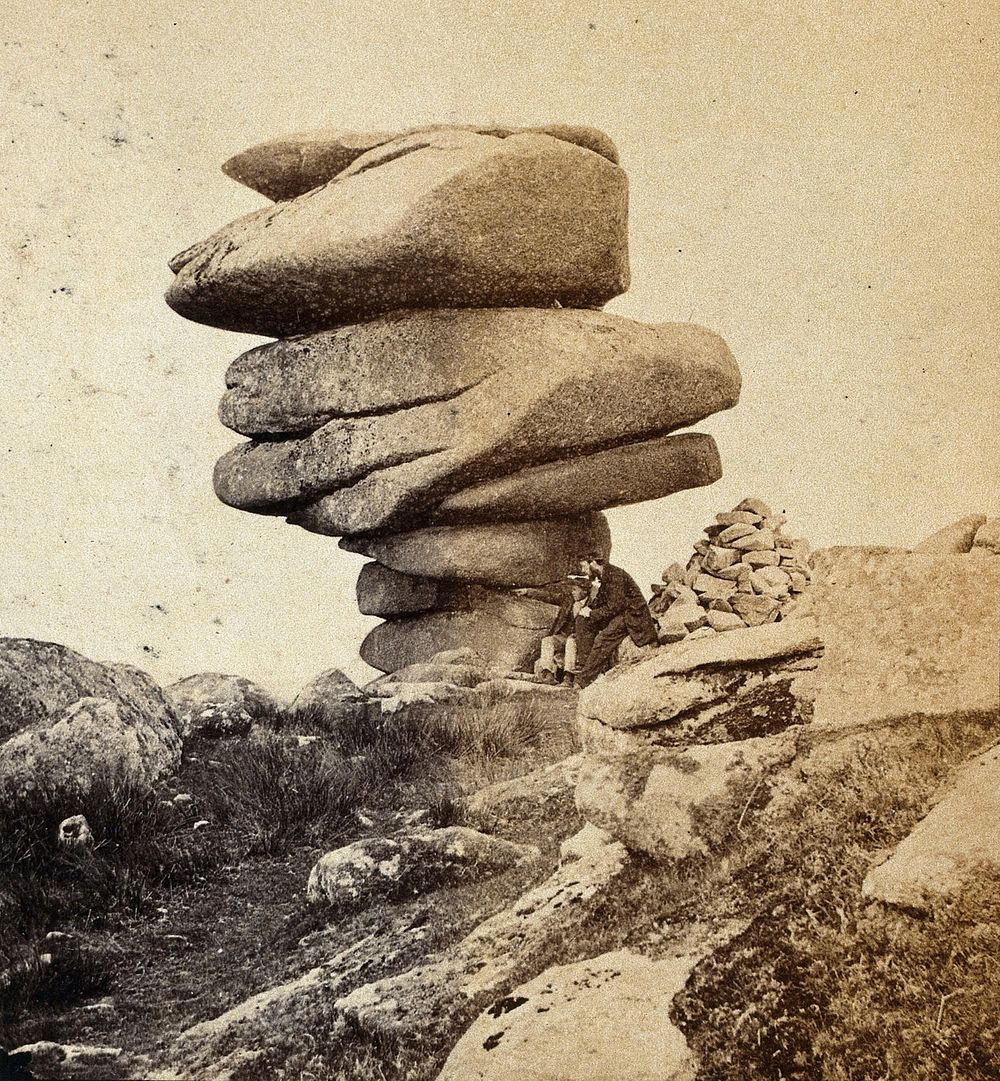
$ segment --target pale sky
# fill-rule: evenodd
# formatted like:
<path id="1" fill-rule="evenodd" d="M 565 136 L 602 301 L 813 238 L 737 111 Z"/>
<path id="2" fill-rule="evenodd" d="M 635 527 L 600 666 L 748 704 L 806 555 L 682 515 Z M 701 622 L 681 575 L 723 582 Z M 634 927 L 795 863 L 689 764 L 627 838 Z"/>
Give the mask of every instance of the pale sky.
<path id="1" fill-rule="evenodd" d="M 989 3 L 561 3 L 242 1 L 123 6 L 119 0 L 5 0 L 0 6 L 7 147 L 2 159 L 2 489 L 0 633 L 60 641 L 94 658 L 138 663 L 163 681 L 201 670 L 241 672 L 288 696 L 318 671 L 335 665 L 366 679 L 356 648 L 372 621 L 357 614 L 353 586 L 362 558 L 339 551 L 335 541 L 220 505 L 210 487 L 213 461 L 238 440 L 215 419 L 228 362 L 259 340 L 187 323 L 163 304 L 169 256 L 266 201 L 222 176 L 220 162 L 247 145 L 293 131 L 324 126 L 385 129 L 437 122 L 584 123 L 600 127 L 616 140 L 631 183 L 631 290 L 607 309 L 645 321 L 693 320 L 723 334 L 743 369 L 740 405 L 697 426 L 719 442 L 725 477 L 714 486 L 611 513 L 613 556 L 646 586 L 689 548 L 711 516 L 753 493 L 788 511 L 790 532 L 815 544 L 912 544 L 966 512 L 998 513 L 996 217 L 997 8 Z"/>

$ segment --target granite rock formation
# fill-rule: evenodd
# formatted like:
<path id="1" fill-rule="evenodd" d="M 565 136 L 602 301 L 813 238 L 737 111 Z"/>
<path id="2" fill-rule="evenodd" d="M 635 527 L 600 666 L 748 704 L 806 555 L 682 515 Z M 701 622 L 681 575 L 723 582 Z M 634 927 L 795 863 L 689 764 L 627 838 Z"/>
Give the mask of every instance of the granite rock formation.
<path id="1" fill-rule="evenodd" d="M 610 535 L 601 510 L 712 483 L 722 474 L 717 448 L 710 436 L 681 430 L 737 402 L 740 374 L 726 344 L 709 330 L 685 324 L 644 325 L 599 309 L 628 287 L 627 180 L 612 142 L 601 132 L 568 124 L 530 128 L 441 126 L 394 133 L 312 132 L 261 143 L 227 161 L 224 172 L 279 202 L 235 221 L 175 257 L 167 301 L 179 314 L 210 325 L 278 338 L 245 352 L 229 368 L 219 418 L 248 440 L 221 457 L 214 475 L 219 499 L 238 509 L 283 517 L 309 531 L 340 538 L 342 547 L 371 557 L 357 587 L 361 610 L 385 617 L 361 649 L 368 663 L 387 671 L 426 659 L 440 650 L 471 645 L 493 668 L 527 669 L 559 605 L 565 577 L 589 551 L 610 552 Z M 547 588 L 549 596 L 526 603 L 513 590 Z"/>

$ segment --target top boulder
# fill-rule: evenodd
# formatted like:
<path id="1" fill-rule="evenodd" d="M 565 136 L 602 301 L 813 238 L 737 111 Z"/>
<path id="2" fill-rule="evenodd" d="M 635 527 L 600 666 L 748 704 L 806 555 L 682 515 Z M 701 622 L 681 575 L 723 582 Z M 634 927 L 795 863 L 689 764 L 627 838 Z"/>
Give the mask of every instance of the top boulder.
<path id="1" fill-rule="evenodd" d="M 280 337 L 330 328 L 400 308 L 529 306 L 599 307 L 627 288 L 627 182 L 624 172 L 601 155 L 548 135 L 522 134 L 500 139 L 461 130 L 395 140 L 364 155 L 330 182 L 299 197 L 241 218 L 175 257 L 170 264 L 176 276 L 166 298 L 169 305 L 186 318 L 230 330 Z"/>
<path id="2" fill-rule="evenodd" d="M 461 131 L 501 138 L 516 134 L 532 133 L 548 135 L 593 151 L 617 165 L 617 149 L 609 137 L 599 130 L 584 126 L 553 124 L 526 128 L 497 126 L 447 125 L 410 129 L 400 132 L 357 132 L 340 129 L 322 129 L 291 134 L 257 144 L 233 156 L 221 168 L 226 175 L 275 201 L 291 199 L 330 181 L 360 158 L 378 147 L 414 136 L 426 136 L 449 131 Z"/>

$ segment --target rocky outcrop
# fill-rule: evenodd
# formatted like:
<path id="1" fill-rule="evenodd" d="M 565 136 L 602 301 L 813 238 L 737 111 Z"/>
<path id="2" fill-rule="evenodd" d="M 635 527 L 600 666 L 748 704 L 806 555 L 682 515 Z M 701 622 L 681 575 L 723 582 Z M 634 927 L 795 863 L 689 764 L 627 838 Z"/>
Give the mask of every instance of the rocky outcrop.
<path id="1" fill-rule="evenodd" d="M 387 617 L 361 647 L 366 661 L 387 671 L 470 641 L 490 665 L 529 668 L 551 623 L 503 592 L 537 585 L 555 589 L 590 551 L 610 552 L 610 537 L 601 510 L 712 483 L 722 474 L 717 449 L 709 435 L 678 431 L 736 403 L 740 375 L 726 344 L 709 330 L 685 324 L 646 325 L 596 310 L 628 286 L 626 179 L 609 138 L 594 129 L 550 124 L 534 128 L 436 127 L 396 133 L 313 132 L 260 144 L 226 162 L 226 173 L 282 202 L 236 221 L 175 257 L 168 303 L 189 319 L 280 338 L 246 352 L 230 367 L 220 413 L 223 422 L 250 439 L 217 462 L 214 485 L 221 501 L 244 510 L 277 515 L 374 559 L 358 583 L 362 611 Z"/>
<path id="2" fill-rule="evenodd" d="M 334 907 L 354 906 L 362 899 L 369 903 L 383 897 L 411 896 L 469 876 L 482 876 L 524 861 L 538 860 L 540 853 L 536 847 L 515 844 L 466 827 L 453 826 L 432 830 L 416 830 L 396 836 L 366 838 L 325 854 L 311 869 L 307 886 L 307 899 L 314 903 L 322 902 Z"/>
<path id="3" fill-rule="evenodd" d="M 580 696 L 578 714 L 585 755 L 576 792 L 577 807 L 584 818 L 634 850 L 661 860 L 680 860 L 711 854 L 729 838 L 750 798 L 765 796 L 770 779 L 791 763 L 797 753 L 800 729 L 812 718 L 812 701 L 800 690 L 803 678 L 818 667 L 824 646 L 814 620 L 794 619 L 662 647 L 635 663 L 618 667 L 587 688 Z"/>
<path id="4" fill-rule="evenodd" d="M 1000 749 L 995 747 L 965 766 L 944 796 L 883 863 L 868 872 L 862 887 L 864 897 L 909 909 L 929 911 L 958 894 L 965 885 L 985 868 L 994 873 L 1000 870 Z"/>
<path id="5" fill-rule="evenodd" d="M 654 584 L 650 608 L 657 619 L 661 641 L 671 642 L 775 622 L 794 609 L 795 602 L 807 587 L 811 573 L 808 561 L 809 543 L 789 537 L 783 531 L 785 515 L 776 515 L 760 499 L 746 498 L 731 511 L 716 515 L 716 521 L 705 528 L 707 539 L 698 540 L 686 567 L 674 562 L 664 571 L 662 584 Z"/>
<path id="6" fill-rule="evenodd" d="M 607 673 L 579 696 L 579 722 L 585 754 L 575 799 L 583 816 L 635 851 L 670 860 L 718 854 L 736 837 L 747 809 L 765 807 L 774 787 L 809 756 L 835 764 L 839 747 L 856 748 L 857 740 L 918 718 L 996 714 L 1000 681 L 1000 561 L 963 554 L 929 554 L 882 548 L 832 548 L 812 555 L 812 583 L 790 619 L 663 647 L 651 655 Z M 900 846 L 900 863 L 924 844 L 937 844 L 929 815 L 925 843 L 918 829 L 910 847 Z M 970 826 L 969 844 L 985 849 Z M 945 804 L 941 816 L 954 815 L 953 804 Z"/>
<path id="7" fill-rule="evenodd" d="M 98 664 L 60 645 L 27 639 L 1 639 L 0 644 L 0 770 L 0 787 L 9 793 L 31 790 L 54 793 L 61 790 L 86 791 L 97 781 L 125 781 L 142 787 L 173 771 L 179 762 L 181 745 L 179 721 L 157 685 L 146 674 L 129 666 Z"/>
<path id="8" fill-rule="evenodd" d="M 168 686 L 164 693 L 180 720 L 184 734 L 195 732 L 214 736 L 246 734 L 256 719 L 277 712 L 278 702 L 270 692 L 244 677 L 214 673 L 201 673 L 187 677 Z"/>
<path id="9" fill-rule="evenodd" d="M 986 522 L 986 516 L 981 514 L 973 514 L 964 517 L 936 532 L 915 546 L 914 552 L 922 554 L 965 554 L 971 551 L 977 532 Z"/>
<path id="10" fill-rule="evenodd" d="M 299 1047 L 302 1033 L 316 1026 L 350 1026 L 353 1032 L 418 1038 L 447 1025 L 454 1012 L 483 1007 L 539 973 L 554 947 L 582 929 L 613 896 L 630 862 L 624 848 L 591 830 L 576 859 L 485 921 L 451 947 L 389 977 L 373 979 L 371 973 L 404 963 L 420 930 L 387 941 L 367 937 L 292 982 L 264 991 L 219 1017 L 197 1024 L 180 1035 L 168 1051 L 163 1069 L 149 1068 L 142 1076 L 175 1076 L 190 1081 L 211 1077 L 221 1063 L 237 1063 L 265 1049 Z"/>
<path id="11" fill-rule="evenodd" d="M 991 710 L 997 707 L 1000 678 L 1000 561 L 959 555 L 912 553 L 897 548 L 839 547 L 815 552 L 812 561 L 814 580 L 808 603 L 825 642 L 823 662 L 802 683 L 803 691 L 815 699 L 815 721 L 835 725 L 881 722 L 917 713 L 932 714 L 961 710 Z"/>

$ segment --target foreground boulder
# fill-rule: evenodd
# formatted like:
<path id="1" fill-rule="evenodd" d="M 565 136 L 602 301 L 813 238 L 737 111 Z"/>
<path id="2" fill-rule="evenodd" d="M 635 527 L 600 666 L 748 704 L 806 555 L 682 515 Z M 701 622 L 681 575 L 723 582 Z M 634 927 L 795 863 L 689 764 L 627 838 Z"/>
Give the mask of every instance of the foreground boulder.
<path id="1" fill-rule="evenodd" d="M 197 732 L 208 735 L 245 735 L 255 720 L 278 711 L 278 702 L 270 692 L 245 677 L 215 673 L 201 673 L 187 677 L 168 686 L 164 692 L 181 722 L 184 733 Z"/>
<path id="2" fill-rule="evenodd" d="M 931 910 L 960 893 L 964 885 L 984 869 L 1000 873 L 1000 748 L 994 748 L 966 765 L 944 797 L 896 848 L 888 860 L 868 872 L 861 889 L 865 897 L 889 904 L 917 910 Z"/>
<path id="3" fill-rule="evenodd" d="M 500 139 L 469 132 L 438 132 L 431 135 L 403 137 L 371 150 L 325 186 L 232 223 L 170 261 L 176 277 L 166 297 L 171 307 L 186 318 L 227 329 L 276 337 L 323 329 L 401 308 L 539 305 L 600 306 L 627 288 L 627 184 L 624 172 L 604 157 L 549 135 L 522 134 Z"/>
<path id="4" fill-rule="evenodd" d="M 681 1031 L 670 1022 L 669 1013 L 673 999 L 682 989 L 699 957 L 685 955 L 654 961 L 628 950 L 620 950 L 548 970 L 495 1002 L 471 1025 L 450 1054 L 437 1081 L 504 1081 L 516 1077 L 540 1081 L 695 1081 L 696 1061 Z"/>
<path id="5" fill-rule="evenodd" d="M 336 908 L 355 907 L 383 897 L 412 896 L 462 878 L 483 876 L 524 861 L 538 860 L 540 853 L 534 846 L 520 845 L 464 827 L 454 826 L 431 830 L 420 830 L 389 837 L 369 837 L 327 853 L 313 866 L 307 885 L 307 899 L 312 902 L 324 902 Z"/>

